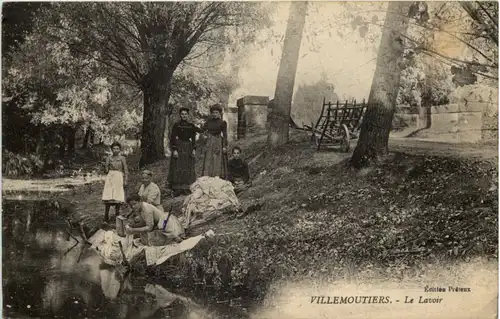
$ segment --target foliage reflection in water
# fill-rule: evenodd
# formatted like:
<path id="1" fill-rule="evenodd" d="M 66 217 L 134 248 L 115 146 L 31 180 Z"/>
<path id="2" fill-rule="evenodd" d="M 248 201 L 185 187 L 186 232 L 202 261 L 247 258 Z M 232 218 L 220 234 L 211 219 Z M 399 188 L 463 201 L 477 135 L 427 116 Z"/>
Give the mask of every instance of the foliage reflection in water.
<path id="1" fill-rule="evenodd" d="M 26 317 L 91 318 L 228 318 L 245 317 L 243 311 L 238 311 L 239 305 L 226 305 L 209 297 L 206 291 L 200 298 L 199 293 L 192 294 L 192 299 L 173 292 L 174 290 L 165 283 L 157 283 L 151 278 L 124 275 L 119 271 L 102 263 L 99 256 L 83 243 L 82 239 L 68 232 L 69 228 L 66 222 L 52 210 L 45 201 L 4 201 L 3 206 L 3 308 L 5 317 L 13 318 Z"/>

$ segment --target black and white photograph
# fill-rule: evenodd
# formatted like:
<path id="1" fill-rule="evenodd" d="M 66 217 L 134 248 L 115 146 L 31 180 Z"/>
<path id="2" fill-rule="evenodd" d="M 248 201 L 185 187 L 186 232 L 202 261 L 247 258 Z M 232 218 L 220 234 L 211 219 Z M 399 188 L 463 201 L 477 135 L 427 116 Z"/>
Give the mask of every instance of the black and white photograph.
<path id="1" fill-rule="evenodd" d="M 320 319 L 498 319 L 498 235 L 498 68 L 498 1 L 99 1 L 6 1 L 2 3 L 2 142 L 2 318 Z"/>

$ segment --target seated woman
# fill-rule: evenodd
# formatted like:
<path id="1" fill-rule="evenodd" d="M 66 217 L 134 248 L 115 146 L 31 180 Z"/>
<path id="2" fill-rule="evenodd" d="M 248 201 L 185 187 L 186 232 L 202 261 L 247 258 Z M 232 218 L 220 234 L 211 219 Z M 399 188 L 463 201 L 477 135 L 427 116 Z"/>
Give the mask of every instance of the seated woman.
<path id="1" fill-rule="evenodd" d="M 247 189 L 250 185 L 250 178 L 248 165 L 241 157 L 242 152 L 240 147 L 237 146 L 232 149 L 232 154 L 233 158 L 228 162 L 228 180 L 233 183 L 234 187 L 235 193 L 239 193 Z"/>
<path id="2" fill-rule="evenodd" d="M 161 204 L 161 193 L 159 188 L 156 184 L 152 182 L 152 177 L 153 173 L 147 169 L 142 172 L 142 184 L 140 187 L 138 194 L 141 198 L 141 200 L 150 204 L 151 204 L 163 212 L 165 210 Z"/>
<path id="3" fill-rule="evenodd" d="M 127 199 L 127 203 L 143 222 L 146 225 L 142 227 L 132 227 L 128 224 L 125 228 L 126 234 L 150 235 L 154 230 L 159 230 L 166 240 L 168 239 L 172 239 L 176 241 L 181 241 L 184 234 L 184 229 L 178 220 L 174 215 L 165 213 L 149 203 L 142 201 L 140 195 L 132 195 Z M 141 238 L 145 238 L 142 235 Z"/>

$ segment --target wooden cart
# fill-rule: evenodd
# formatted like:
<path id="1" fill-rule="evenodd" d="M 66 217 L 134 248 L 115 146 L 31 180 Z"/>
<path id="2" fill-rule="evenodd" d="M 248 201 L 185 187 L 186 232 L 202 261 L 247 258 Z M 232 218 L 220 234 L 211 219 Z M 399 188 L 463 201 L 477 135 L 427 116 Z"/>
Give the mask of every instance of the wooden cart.
<path id="1" fill-rule="evenodd" d="M 324 100 L 321 114 L 316 124 L 311 127 L 312 134 L 311 138 L 315 143 L 318 151 L 322 148 L 330 148 L 339 145 L 341 150 L 347 153 L 350 149 L 350 141 L 357 138 L 361 124 L 366 108 L 365 101 L 358 105 L 354 99 L 351 104 L 346 101 L 342 106 L 338 101 L 335 105 L 330 102 L 326 103 L 325 98 Z"/>

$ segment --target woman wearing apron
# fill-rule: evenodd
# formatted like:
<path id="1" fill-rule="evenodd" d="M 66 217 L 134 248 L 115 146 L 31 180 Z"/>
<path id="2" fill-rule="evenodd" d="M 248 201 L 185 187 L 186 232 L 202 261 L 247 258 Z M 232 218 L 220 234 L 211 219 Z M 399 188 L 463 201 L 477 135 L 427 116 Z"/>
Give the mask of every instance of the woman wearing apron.
<path id="1" fill-rule="evenodd" d="M 228 161 L 227 156 L 227 146 L 228 142 L 227 137 L 227 122 L 222 119 L 222 107 L 219 105 L 215 105 L 210 108 L 211 116 L 204 125 L 203 130 L 207 138 L 206 147 L 204 153 L 202 176 L 219 177 L 226 180 L 227 174 L 227 165 Z"/>

